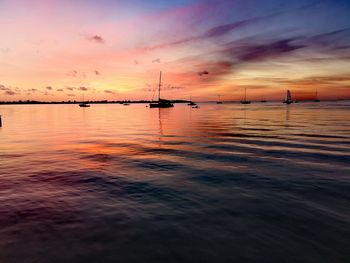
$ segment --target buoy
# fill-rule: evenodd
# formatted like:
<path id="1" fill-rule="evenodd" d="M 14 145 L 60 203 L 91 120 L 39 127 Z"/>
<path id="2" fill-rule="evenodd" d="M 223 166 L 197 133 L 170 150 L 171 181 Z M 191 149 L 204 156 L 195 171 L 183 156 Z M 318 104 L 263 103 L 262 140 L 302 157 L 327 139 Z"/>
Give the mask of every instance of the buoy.
<path id="1" fill-rule="evenodd" d="M 0 127 L 2 127 L 2 119 L 0 114 Z"/>

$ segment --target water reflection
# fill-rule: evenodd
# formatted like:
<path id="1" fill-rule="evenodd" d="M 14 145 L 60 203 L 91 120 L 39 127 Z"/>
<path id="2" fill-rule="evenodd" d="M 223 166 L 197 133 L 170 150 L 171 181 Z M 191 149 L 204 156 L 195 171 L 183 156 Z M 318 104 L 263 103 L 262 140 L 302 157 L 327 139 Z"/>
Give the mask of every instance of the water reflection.
<path id="1" fill-rule="evenodd" d="M 349 219 L 346 213 L 349 204 L 350 118 L 348 103 L 301 104 L 289 106 L 274 103 L 245 105 L 227 104 L 220 105 L 203 103 L 198 110 L 181 104 L 171 109 L 149 109 L 141 105 L 94 105 L 90 108 L 79 108 L 74 105 L 0 106 L 0 113 L 6 120 L 6 126 L 0 129 L 0 261 L 9 262 L 54 262 L 187 262 L 191 261 L 212 262 L 265 262 L 267 258 L 272 261 L 293 262 L 300 261 L 345 262 L 349 241 Z"/>
<path id="2" fill-rule="evenodd" d="M 288 105 L 286 105 L 286 121 L 288 122 L 290 119 L 290 106 Z"/>

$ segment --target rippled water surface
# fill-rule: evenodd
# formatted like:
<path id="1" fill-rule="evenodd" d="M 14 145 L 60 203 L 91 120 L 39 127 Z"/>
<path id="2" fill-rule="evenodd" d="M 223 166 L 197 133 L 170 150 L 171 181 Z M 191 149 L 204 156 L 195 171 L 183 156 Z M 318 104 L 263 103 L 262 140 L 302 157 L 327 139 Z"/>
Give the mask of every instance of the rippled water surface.
<path id="1" fill-rule="evenodd" d="M 301 103 L 288 106 L 278 103 L 244 105 L 230 104 L 202 104 L 200 109 L 193 109 L 183 104 L 171 109 L 150 109 L 142 105 L 93 105 L 89 108 L 80 108 L 76 105 L 42 105 L 0 106 L 3 123 L 0 133 L 0 262 L 153 262 L 350 262 L 350 102 L 331 103 Z"/>

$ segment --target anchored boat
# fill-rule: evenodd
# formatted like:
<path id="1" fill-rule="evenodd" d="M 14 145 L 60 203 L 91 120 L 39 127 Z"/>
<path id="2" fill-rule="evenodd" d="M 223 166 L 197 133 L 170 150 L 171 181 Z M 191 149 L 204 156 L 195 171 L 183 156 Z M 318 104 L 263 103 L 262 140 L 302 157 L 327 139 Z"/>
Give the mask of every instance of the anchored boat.
<path id="1" fill-rule="evenodd" d="M 246 87 L 245 89 L 245 94 L 244 98 L 241 102 L 241 104 L 251 104 L 251 101 L 247 101 L 246 96 Z"/>
<path id="2" fill-rule="evenodd" d="M 89 102 L 85 102 L 84 97 L 83 95 L 83 100 L 80 104 L 79 102 L 79 107 L 89 107 L 91 106 L 87 103 Z"/>
<path id="3" fill-rule="evenodd" d="M 173 102 L 172 104 L 170 100 L 162 99 L 160 97 L 161 86 L 162 76 L 162 72 L 160 72 L 159 82 L 158 89 L 158 101 L 156 102 L 150 103 L 149 106 L 151 108 L 167 108 L 174 107 Z"/>
<path id="4" fill-rule="evenodd" d="M 196 103 L 192 101 L 192 96 L 190 96 L 190 102 L 186 105 L 191 106 L 196 106 L 197 104 Z"/>
<path id="5" fill-rule="evenodd" d="M 293 103 L 291 94 L 290 90 L 287 90 L 287 94 L 286 98 L 283 102 L 283 103 L 288 104 L 289 104 Z"/>
<path id="6" fill-rule="evenodd" d="M 219 104 L 223 104 L 223 103 L 220 99 L 221 95 L 218 95 L 218 101 L 215 103 Z"/>
<path id="7" fill-rule="evenodd" d="M 313 101 L 316 102 L 320 102 L 320 99 L 318 97 L 318 92 L 316 87 L 316 91 L 315 98 Z"/>

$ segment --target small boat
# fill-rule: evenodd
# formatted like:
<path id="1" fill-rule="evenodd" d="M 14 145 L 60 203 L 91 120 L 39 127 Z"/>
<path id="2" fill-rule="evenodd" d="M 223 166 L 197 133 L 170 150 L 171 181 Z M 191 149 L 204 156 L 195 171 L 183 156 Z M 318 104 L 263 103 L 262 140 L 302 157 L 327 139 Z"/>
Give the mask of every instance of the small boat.
<path id="1" fill-rule="evenodd" d="M 162 99 L 160 98 L 161 84 L 162 76 L 162 72 L 160 72 L 159 84 L 158 89 L 158 101 L 156 102 L 150 103 L 149 106 L 151 108 L 167 108 L 174 107 L 173 102 L 172 104 L 170 100 Z"/>
<path id="2" fill-rule="evenodd" d="M 262 103 L 266 103 L 268 101 L 263 97 L 262 97 L 260 102 Z"/>
<path id="3" fill-rule="evenodd" d="M 152 103 L 149 104 L 149 107 L 152 108 L 167 108 L 174 107 L 174 106 L 171 102 L 171 101 L 163 99 L 159 99 L 158 102 Z"/>
<path id="4" fill-rule="evenodd" d="M 316 102 L 320 102 L 320 99 L 318 97 L 318 92 L 316 87 L 316 92 L 315 99 L 312 101 Z"/>
<path id="5" fill-rule="evenodd" d="M 83 94 L 83 99 L 81 103 L 79 103 L 79 107 L 89 107 L 91 106 L 87 103 L 89 102 L 86 102 L 84 98 L 85 97 Z"/>
<path id="6" fill-rule="evenodd" d="M 217 100 L 216 104 L 223 104 L 223 103 L 220 99 L 221 95 L 218 95 L 218 102 Z"/>
<path id="7" fill-rule="evenodd" d="M 87 102 L 83 102 L 79 104 L 79 107 L 90 107 L 90 106 Z"/>
<path id="8" fill-rule="evenodd" d="M 186 105 L 191 106 L 196 106 L 197 104 L 192 101 L 192 96 L 190 96 L 190 99 L 188 104 Z"/>
<path id="9" fill-rule="evenodd" d="M 129 106 L 131 104 L 127 103 L 123 103 L 124 106 Z"/>
<path id="10" fill-rule="evenodd" d="M 241 101 L 241 104 L 251 104 L 251 101 L 247 101 L 246 98 L 246 87 L 245 89 L 245 93 L 244 100 Z"/>
<path id="11" fill-rule="evenodd" d="M 197 105 L 195 106 L 191 107 L 193 108 L 201 108 Z"/>
<path id="12" fill-rule="evenodd" d="M 289 104 L 293 103 L 291 94 L 290 90 L 287 90 L 287 96 L 285 100 L 284 99 L 283 103 L 288 104 Z"/>

